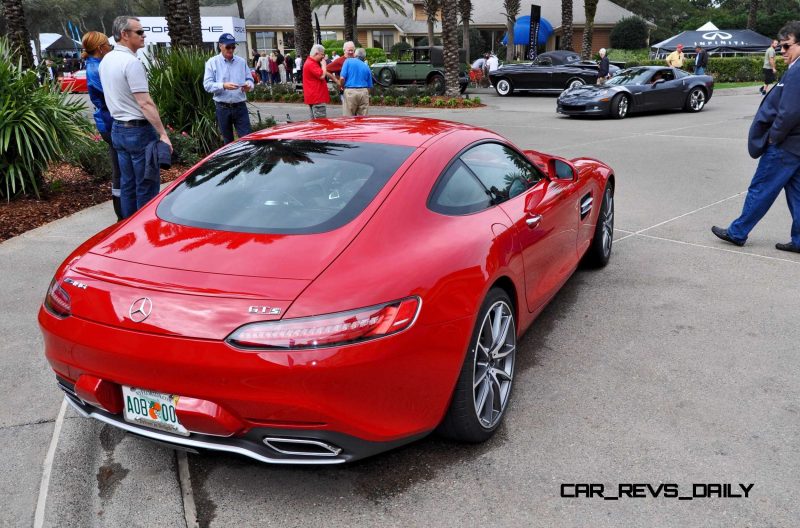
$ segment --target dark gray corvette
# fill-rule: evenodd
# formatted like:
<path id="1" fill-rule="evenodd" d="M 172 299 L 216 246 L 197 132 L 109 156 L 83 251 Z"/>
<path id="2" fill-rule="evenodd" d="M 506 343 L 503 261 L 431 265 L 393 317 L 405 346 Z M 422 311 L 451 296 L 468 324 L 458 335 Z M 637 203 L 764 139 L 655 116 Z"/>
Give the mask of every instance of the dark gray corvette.
<path id="1" fill-rule="evenodd" d="M 567 89 L 558 97 L 557 112 L 566 115 L 608 115 L 620 119 L 633 112 L 683 108 L 690 112 L 700 112 L 713 94 L 714 80 L 710 75 L 692 75 L 682 70 L 670 67 L 648 66 L 628 68 L 622 71 L 602 85 L 586 85 Z"/>

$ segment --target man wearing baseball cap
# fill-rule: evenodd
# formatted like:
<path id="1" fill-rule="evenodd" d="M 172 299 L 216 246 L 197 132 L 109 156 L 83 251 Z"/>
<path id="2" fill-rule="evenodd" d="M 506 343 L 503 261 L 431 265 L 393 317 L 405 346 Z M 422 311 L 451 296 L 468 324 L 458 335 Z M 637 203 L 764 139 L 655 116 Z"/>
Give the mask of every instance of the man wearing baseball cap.
<path id="1" fill-rule="evenodd" d="M 666 61 L 667 65 L 673 67 L 678 68 L 682 68 L 684 63 L 683 44 L 678 44 L 675 51 L 667 56 Z"/>
<path id="2" fill-rule="evenodd" d="M 234 138 L 233 128 L 239 137 L 249 134 L 251 130 L 249 115 L 246 105 L 246 93 L 254 89 L 254 84 L 245 60 L 235 55 L 236 41 L 235 37 L 229 33 L 223 33 L 219 39 L 219 54 L 211 58 L 206 62 L 203 86 L 206 91 L 212 94 L 216 107 L 216 116 L 225 144 L 232 142 Z"/>

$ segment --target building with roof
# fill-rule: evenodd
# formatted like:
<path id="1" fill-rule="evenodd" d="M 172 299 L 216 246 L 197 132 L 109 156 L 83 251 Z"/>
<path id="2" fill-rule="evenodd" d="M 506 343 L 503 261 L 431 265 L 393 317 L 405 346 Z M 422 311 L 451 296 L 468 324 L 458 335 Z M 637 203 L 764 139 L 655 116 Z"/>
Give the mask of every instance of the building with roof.
<path id="1" fill-rule="evenodd" d="M 368 47 L 381 47 L 387 51 L 397 42 L 407 42 L 414 45 L 427 36 L 427 20 L 422 5 L 422 0 L 406 0 L 404 14 L 391 11 L 387 17 L 378 8 L 373 12 L 363 8 L 358 11 L 357 27 L 358 41 Z M 251 36 L 255 37 L 257 48 L 260 52 L 278 49 L 285 53 L 294 50 L 294 19 L 291 3 L 285 0 L 243 0 L 244 12 L 248 36 L 248 47 L 253 43 Z M 506 31 L 506 22 L 502 12 L 502 0 L 472 0 L 474 9 L 470 27 L 480 31 L 489 49 L 496 50 Z M 610 47 L 610 30 L 617 22 L 635 14 L 607 0 L 599 0 L 594 23 L 593 48 L 594 53 L 602 47 Z M 342 40 L 344 31 L 342 6 L 321 7 L 314 11 L 319 19 L 322 40 Z M 552 24 L 554 32 L 546 44 L 547 50 L 557 49 L 562 33 L 561 0 L 538 0 L 541 10 L 541 16 Z M 574 2 L 573 17 L 573 46 L 579 51 L 581 45 L 585 20 L 583 2 Z M 206 16 L 239 16 L 236 2 L 228 5 L 201 7 L 201 15 Z M 530 4 L 524 4 L 518 16 L 530 15 Z M 435 24 L 435 35 L 441 34 L 441 24 Z"/>

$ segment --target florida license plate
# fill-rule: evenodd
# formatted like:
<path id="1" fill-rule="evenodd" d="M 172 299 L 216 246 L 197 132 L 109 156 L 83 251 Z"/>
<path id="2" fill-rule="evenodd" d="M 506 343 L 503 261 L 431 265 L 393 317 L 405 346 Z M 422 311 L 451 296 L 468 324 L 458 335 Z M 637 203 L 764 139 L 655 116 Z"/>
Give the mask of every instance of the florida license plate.
<path id="1" fill-rule="evenodd" d="M 124 405 L 124 419 L 129 422 L 167 432 L 184 436 L 189 436 L 189 431 L 180 424 L 175 409 L 179 396 L 161 393 L 134 387 L 122 386 Z"/>

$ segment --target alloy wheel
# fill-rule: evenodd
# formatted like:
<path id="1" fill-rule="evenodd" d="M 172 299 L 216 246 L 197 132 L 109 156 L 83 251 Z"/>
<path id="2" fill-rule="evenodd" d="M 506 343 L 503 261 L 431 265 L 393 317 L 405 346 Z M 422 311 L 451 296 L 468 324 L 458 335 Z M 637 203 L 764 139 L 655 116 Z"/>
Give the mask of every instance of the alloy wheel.
<path id="1" fill-rule="evenodd" d="M 473 377 L 473 388 L 474 408 L 481 426 L 487 429 L 495 427 L 501 418 L 509 398 L 512 383 L 516 349 L 516 332 L 513 313 L 506 301 L 500 300 L 492 305 L 487 312 L 481 325 L 475 348 L 475 357 Z"/>
<path id="2" fill-rule="evenodd" d="M 602 217 L 599 219 L 602 224 L 602 247 L 603 253 L 606 257 L 610 254 L 613 241 L 614 217 L 614 198 L 612 189 L 609 185 L 605 191 L 603 207 L 601 211 Z"/>
<path id="3" fill-rule="evenodd" d="M 703 91 L 699 89 L 694 89 L 690 95 L 690 106 L 691 110 L 696 112 L 701 110 L 705 103 L 705 95 Z"/>

